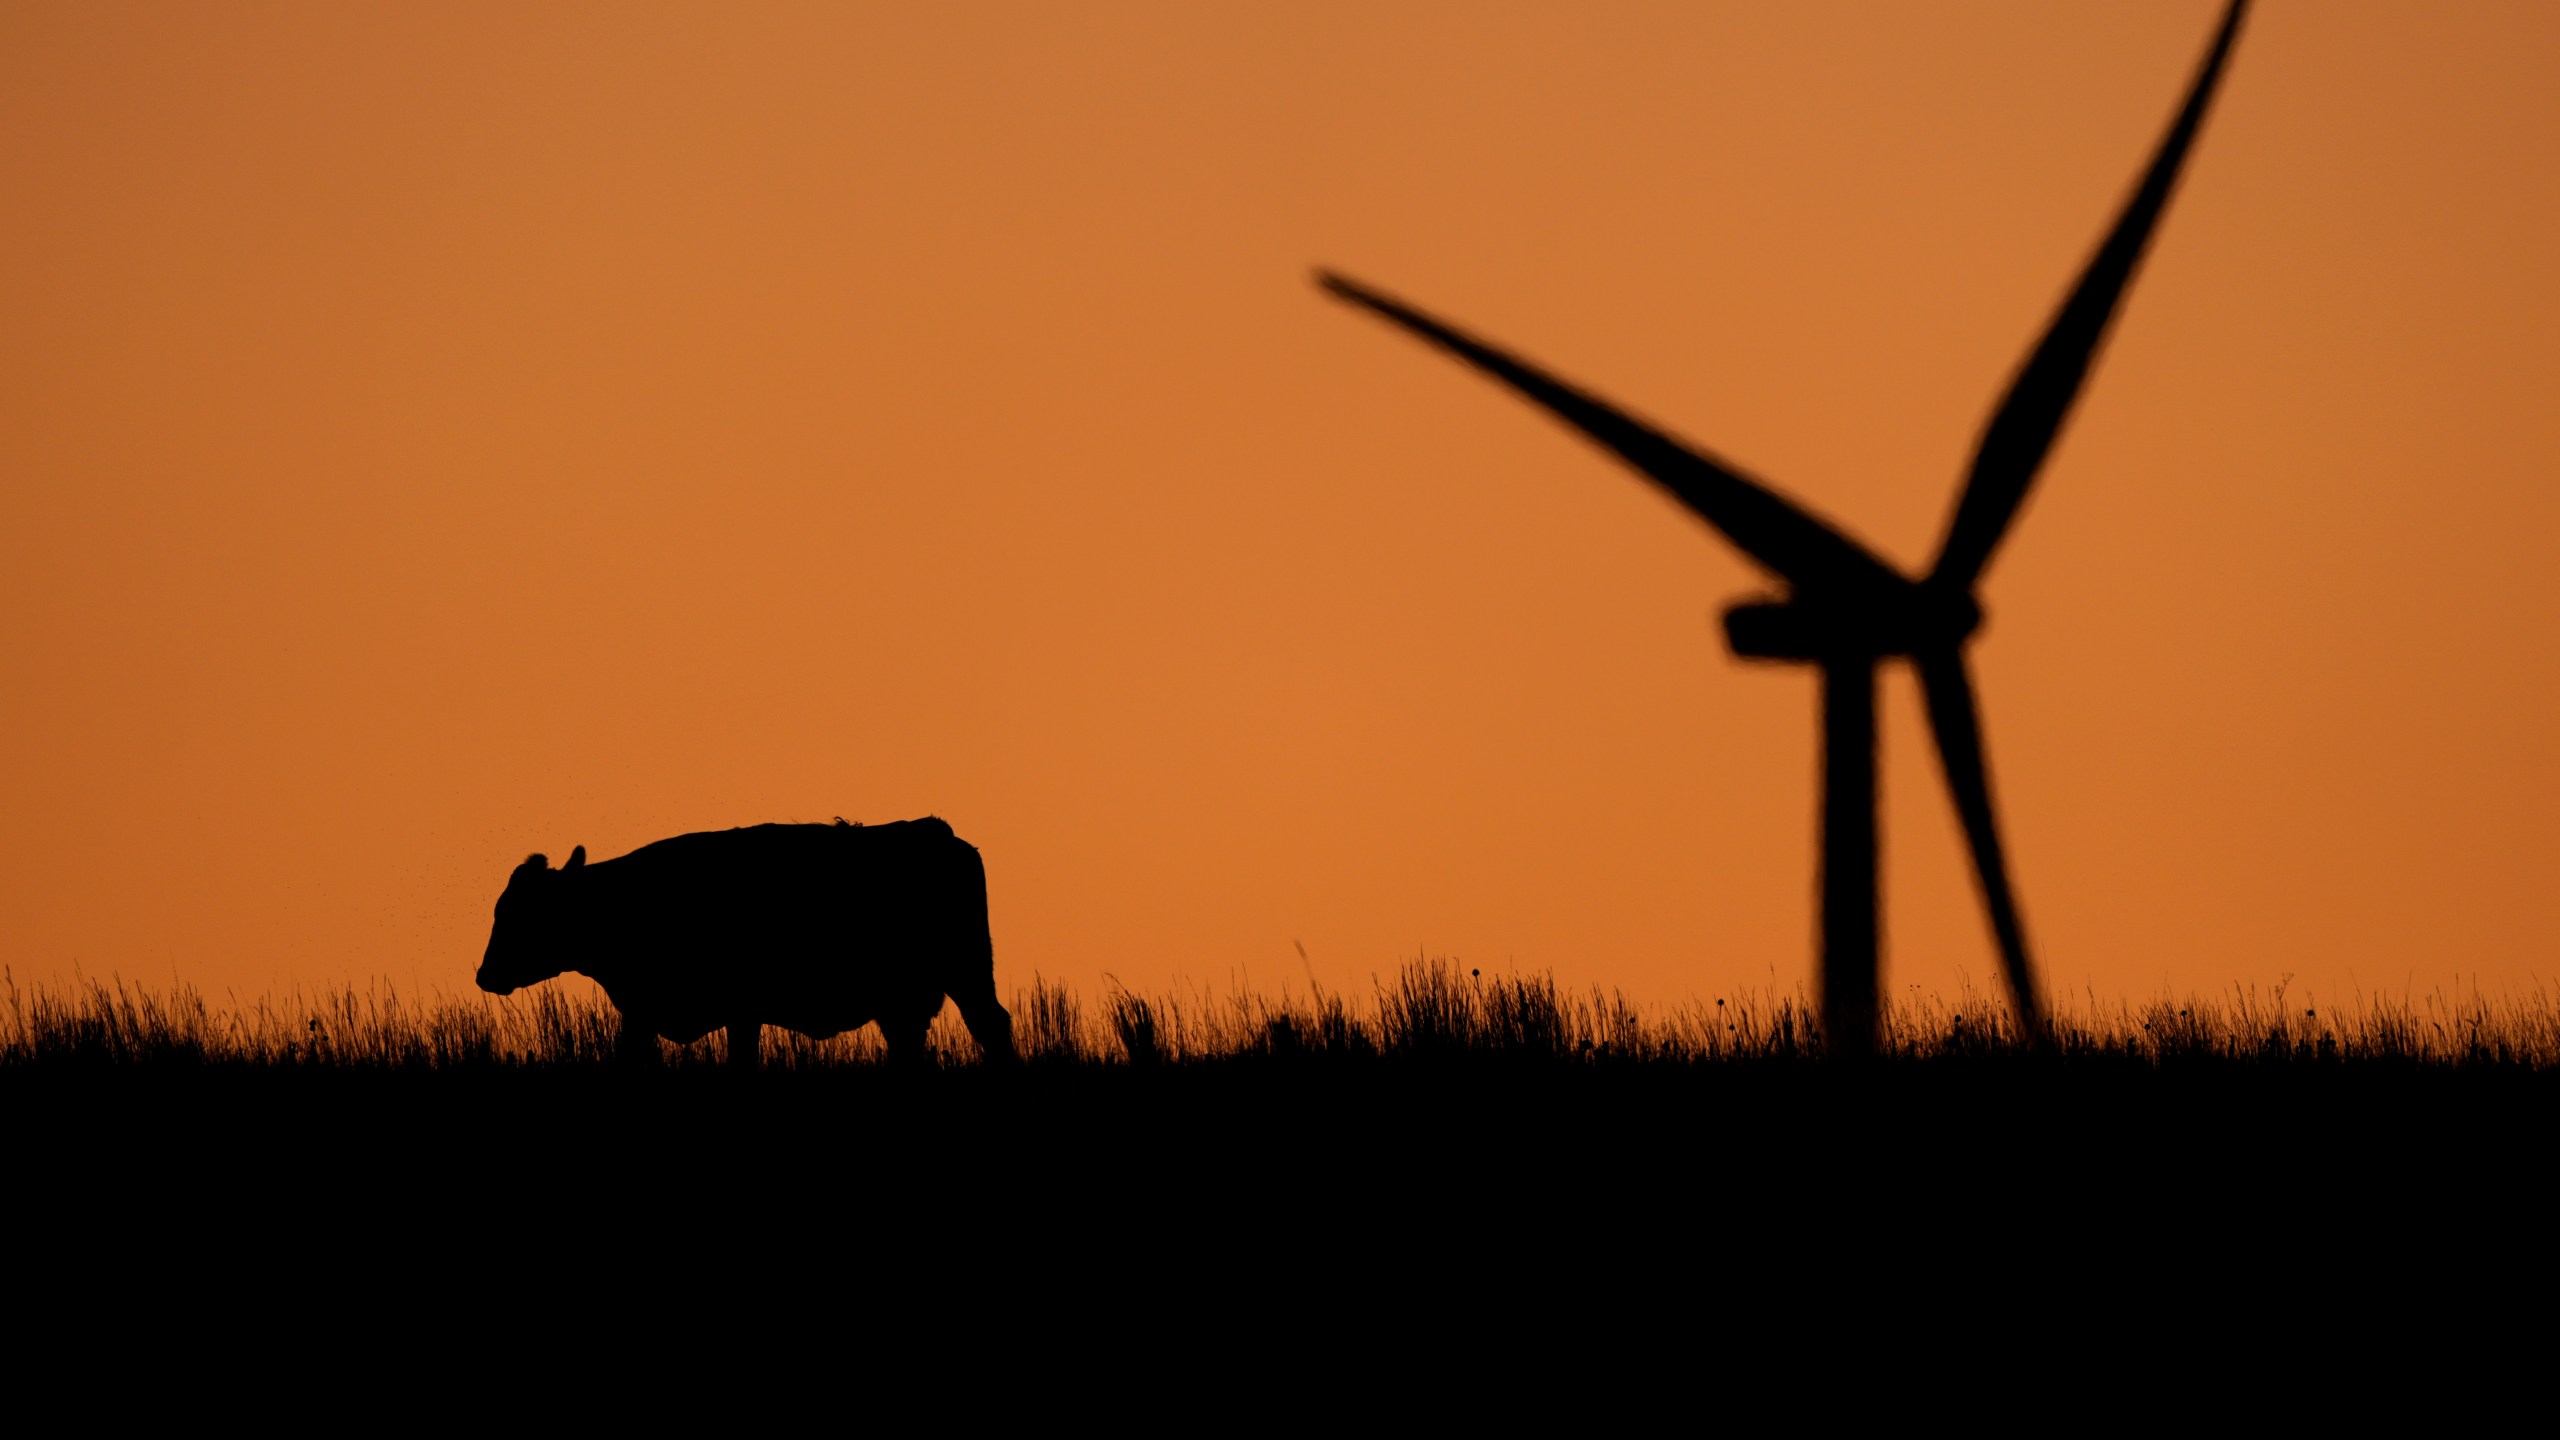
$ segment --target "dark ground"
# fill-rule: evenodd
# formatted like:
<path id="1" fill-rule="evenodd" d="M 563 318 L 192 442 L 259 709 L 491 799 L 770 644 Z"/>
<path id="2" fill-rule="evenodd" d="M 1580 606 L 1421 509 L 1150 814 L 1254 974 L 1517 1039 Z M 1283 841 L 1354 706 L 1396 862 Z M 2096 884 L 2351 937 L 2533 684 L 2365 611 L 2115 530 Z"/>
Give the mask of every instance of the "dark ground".
<path id="1" fill-rule="evenodd" d="M 685 1232 L 731 1227 L 732 1245 L 872 1268 L 1071 1263 L 1078 1253 L 1172 1256 L 1187 1246 L 1406 1255 L 1418 1265 L 1456 1249 L 1532 1256 L 1612 1285 L 1637 1270 L 1676 1286 L 1720 1272 L 1897 1263 L 1931 1253 L 1987 1265 L 2050 1249 L 2136 1254 L 2259 1245 L 2270 1258 L 2379 1246 L 2398 1253 L 2508 1224 L 2544 1233 L 2560 1075 L 2495 1066 L 2209 1062 L 2186 1070 L 2012 1057 L 1839 1069 L 1803 1062 L 1652 1068 L 1557 1064 L 1238 1061 L 1157 1069 L 1034 1065 L 1010 1076 L 967 1067 L 905 1076 L 870 1067 L 739 1076 L 706 1067 L 631 1074 L 604 1067 L 493 1068 L 470 1073 L 285 1067 L 24 1067 L 2 1072 L 17 1223 L 71 1234 L 397 1237 L 401 1244 L 501 1251 L 559 1241 L 680 1244 Z M 829 1233 L 872 1235 L 856 1247 L 824 1244 Z"/>
<path id="2" fill-rule="evenodd" d="M 900 1074 L 868 1065 L 739 1076 L 706 1065 L 633 1073 L 595 1064 L 447 1071 L 333 1067 L 38 1064 L 0 1067 L 19 1305 L 80 1351 L 175 1353 L 212 1345 L 397 1390 L 415 1375 L 618 1373 L 679 1415 L 718 1416 L 710 1379 L 765 1365 L 826 1386 L 923 1350 L 920 1374 L 983 1363 L 991 1387 L 1038 1370 L 1056 1393 L 1003 1392 L 1051 1419 L 1165 1410 L 1188 1385 L 1329 1425 L 1339 1412 L 1289 1409 L 1350 1379 L 1402 1397 L 1412 1424 L 1506 1419 L 1508 1386 L 1631 1429 L 1641 1408 L 1676 1403 L 1700 1426 L 1714 1416 L 1839 1415 L 1936 1396 L 1969 1415 L 2031 1382 L 2066 1403 L 2196 1418 L 2212 1385 L 2323 1385 L 2313 1412 L 2376 1385 L 2375 1407 L 2448 1386 L 2459 1408 L 2505 1392 L 2488 1381 L 2538 1373 L 2550 1333 L 2551 1145 L 2560 1074 L 2490 1065 L 2210 1061 L 2166 1067 L 2012 1055 L 1840 1068 L 1798 1060 L 1674 1066 L 1260 1058 L 1154 1069 L 1079 1063 Z"/>

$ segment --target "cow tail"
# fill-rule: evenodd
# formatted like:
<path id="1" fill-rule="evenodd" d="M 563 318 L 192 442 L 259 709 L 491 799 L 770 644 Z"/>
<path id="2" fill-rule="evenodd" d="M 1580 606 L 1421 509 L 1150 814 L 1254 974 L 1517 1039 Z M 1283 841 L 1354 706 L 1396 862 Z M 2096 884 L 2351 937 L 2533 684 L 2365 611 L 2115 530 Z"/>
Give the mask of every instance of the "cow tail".
<path id="1" fill-rule="evenodd" d="M 1010 1016 L 997 998 L 992 967 L 992 939 L 983 856 L 975 847 L 954 837 L 954 842 L 963 858 L 955 868 L 960 880 L 952 922 L 957 942 L 951 995 L 971 1033 L 990 1063 L 1007 1064 L 1017 1059 Z"/>

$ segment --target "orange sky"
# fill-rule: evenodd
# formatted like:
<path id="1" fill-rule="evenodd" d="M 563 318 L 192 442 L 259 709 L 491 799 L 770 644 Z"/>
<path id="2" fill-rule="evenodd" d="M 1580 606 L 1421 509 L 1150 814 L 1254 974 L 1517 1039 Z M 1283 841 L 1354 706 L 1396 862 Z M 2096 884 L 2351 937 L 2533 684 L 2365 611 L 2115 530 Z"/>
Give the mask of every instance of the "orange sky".
<path id="1" fill-rule="evenodd" d="M 228 989 L 367 980 L 466 987 L 508 868 L 531 849 L 608 856 L 680 831 L 781 819 L 947 817 L 988 856 L 1000 979 L 1351 985 L 1420 951 L 1619 986 L 1648 1001 L 1810 979 L 1815 757 L 1811 675 L 1732 662 L 1713 616 L 1758 577 L 1712 533 L 1515 398 L 1309 286 L 1330 263 L 1467 323 L 1746 465 L 1914 569 L 1932 552 L 1978 425 L 2149 153 L 2219 12 L 2217 3 L 1330 5 L 0 7 L 0 954 L 23 981 L 83 971 Z M 2269 0 L 2255 16 L 2110 350 L 1983 593 L 1992 617 L 1974 659 L 2030 934 L 2055 989 L 2534 985 L 2560 939 L 2560 542 L 2559 9 Z M 1996 985 L 1996 965 L 1906 673 L 1884 686 L 1887 985 Z"/>

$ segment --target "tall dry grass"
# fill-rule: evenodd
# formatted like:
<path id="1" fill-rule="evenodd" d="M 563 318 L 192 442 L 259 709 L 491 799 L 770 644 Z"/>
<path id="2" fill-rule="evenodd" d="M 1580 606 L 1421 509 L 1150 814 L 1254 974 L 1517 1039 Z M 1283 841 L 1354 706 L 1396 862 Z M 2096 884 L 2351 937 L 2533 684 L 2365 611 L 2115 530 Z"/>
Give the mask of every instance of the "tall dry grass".
<path id="1" fill-rule="evenodd" d="M 1740 993 L 1665 1007 L 1640 1007 L 1614 991 L 1566 991 L 1547 975 L 1487 976 L 1450 962 L 1410 961 L 1357 997 L 1329 991 L 1138 994 L 1115 985 L 1095 998 L 1037 978 L 1010 998 L 1021 1054 L 1035 1066 L 1173 1067 L 1278 1060 L 1681 1066 L 1813 1060 L 1823 1049 L 1818 1013 L 1802 995 Z M 576 982 L 547 984 L 505 999 L 475 993 L 408 998 L 385 986 L 214 1003 L 186 985 L 156 991 L 115 979 L 25 989 L 9 975 L 0 1027 L 0 1067 L 80 1065 L 374 1068 L 424 1070 L 601 1065 L 613 1056 L 619 1020 L 601 994 Z M 2537 1070 L 2560 1067 L 2560 1001 L 2549 991 L 2363 997 L 2345 1008 L 2290 1003 L 2282 986 L 2176 1000 L 2106 1001 L 2090 995 L 2057 1007 L 2046 1057 L 2169 1065 L 2201 1061 L 2490 1066 Z M 1887 1004 L 1883 1049 L 1888 1059 L 1914 1063 L 1984 1060 L 2033 1053 L 2003 1000 L 1913 994 Z M 821 1040 L 768 1028 L 763 1041 L 767 1067 L 789 1070 L 877 1064 L 884 1056 L 875 1031 Z M 976 1049 L 948 1010 L 933 1031 L 944 1063 L 967 1063 Z M 717 1035 L 690 1047 L 667 1047 L 676 1065 L 720 1063 L 724 1043 Z"/>

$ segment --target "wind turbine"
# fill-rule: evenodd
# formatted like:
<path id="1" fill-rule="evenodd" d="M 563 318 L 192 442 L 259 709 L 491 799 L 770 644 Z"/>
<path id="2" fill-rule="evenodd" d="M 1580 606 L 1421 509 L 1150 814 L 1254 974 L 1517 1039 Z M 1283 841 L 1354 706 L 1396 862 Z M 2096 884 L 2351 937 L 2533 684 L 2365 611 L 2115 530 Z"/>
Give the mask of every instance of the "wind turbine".
<path id="1" fill-rule="evenodd" d="M 1784 593 L 1737 602 L 1723 615 L 1730 648 L 1739 658 L 1815 665 L 1820 670 L 1823 749 L 1820 957 L 1825 1031 L 1835 1054 L 1871 1053 L 1876 1043 L 1878 970 L 1875 675 L 1882 661 L 1901 658 L 1915 665 L 1947 781 L 1974 859 L 1983 898 L 2022 1025 L 2040 1040 L 2044 1016 L 1999 834 L 1965 645 L 1982 621 L 1975 584 L 2014 518 L 2076 397 L 2166 203 L 2230 52 L 2248 0 L 2232 0 L 2180 109 L 2128 203 L 1986 424 L 1934 567 L 1914 581 L 1828 523 L 1730 465 L 1499 349 L 1336 273 L 1318 272 L 1324 290 L 1382 316 L 1506 383 L 1651 479 L 1782 581 Z"/>

